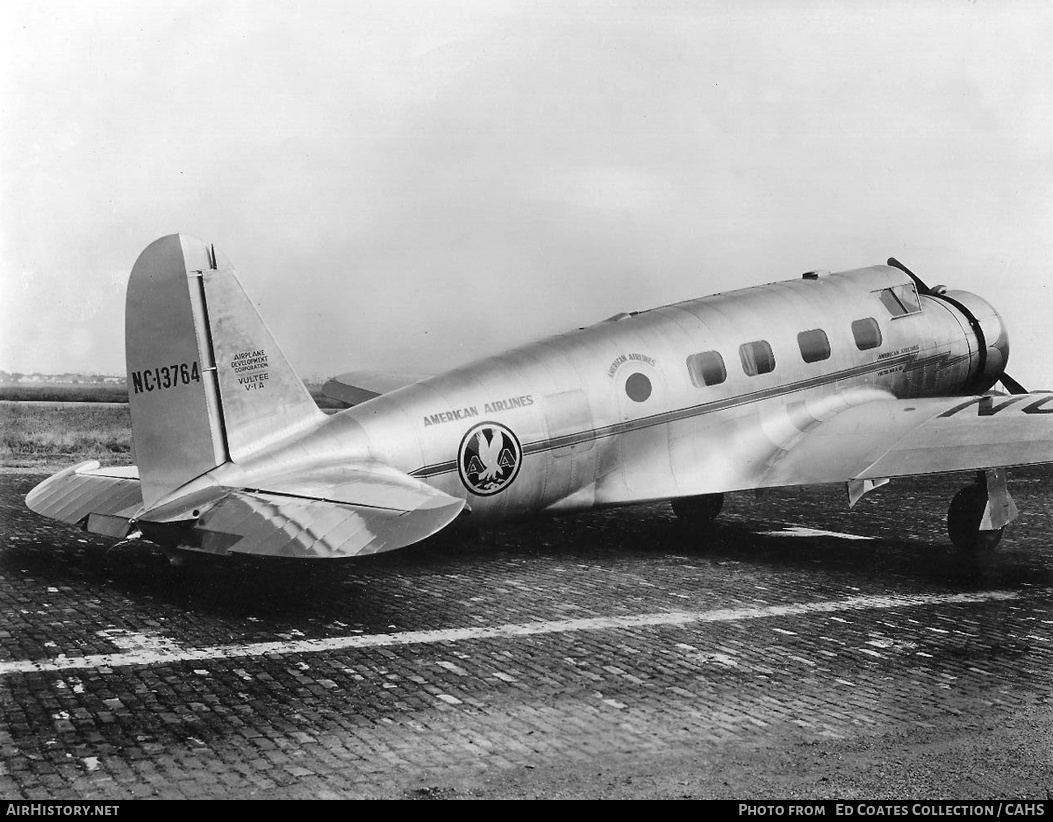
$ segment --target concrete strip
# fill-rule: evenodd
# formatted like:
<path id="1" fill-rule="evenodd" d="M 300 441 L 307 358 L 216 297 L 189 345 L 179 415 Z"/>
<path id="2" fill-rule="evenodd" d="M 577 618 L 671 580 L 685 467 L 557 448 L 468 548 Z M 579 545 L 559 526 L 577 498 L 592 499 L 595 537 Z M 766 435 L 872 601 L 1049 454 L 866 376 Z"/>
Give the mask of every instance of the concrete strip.
<path id="1" fill-rule="evenodd" d="M 45 660 L 15 660 L 0 662 L 0 675 L 167 664 L 202 660 L 313 653 L 381 647 L 520 637 L 555 633 L 679 626 L 715 622 L 732 622 L 766 618 L 937 605 L 1004 601 L 1018 599 L 1018 592 L 989 591 L 967 594 L 865 596 L 818 602 L 687 612 L 678 611 L 625 616 L 543 621 L 487 627 L 458 628 L 298 640 L 263 642 L 183 649 L 173 641 L 155 641 L 152 646 L 118 653 L 75 657 L 62 656 Z"/>

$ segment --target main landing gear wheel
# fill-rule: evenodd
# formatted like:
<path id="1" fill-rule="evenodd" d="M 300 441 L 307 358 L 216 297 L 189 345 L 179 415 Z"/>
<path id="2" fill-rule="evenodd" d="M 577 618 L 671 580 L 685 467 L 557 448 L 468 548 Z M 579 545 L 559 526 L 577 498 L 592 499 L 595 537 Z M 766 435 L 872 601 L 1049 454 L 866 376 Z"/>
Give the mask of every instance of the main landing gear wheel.
<path id="1" fill-rule="evenodd" d="M 983 518 L 988 499 L 988 494 L 985 485 L 973 484 L 961 489 L 952 500 L 948 511 L 947 522 L 948 534 L 955 547 L 962 551 L 971 553 L 993 550 L 1001 540 L 1004 528 L 993 530 L 980 530 L 979 526 Z"/>
<path id="2" fill-rule="evenodd" d="M 703 525 L 712 522 L 721 512 L 724 500 L 724 495 L 719 493 L 688 497 L 676 498 L 671 501 L 673 511 L 677 518 L 688 525 Z"/>

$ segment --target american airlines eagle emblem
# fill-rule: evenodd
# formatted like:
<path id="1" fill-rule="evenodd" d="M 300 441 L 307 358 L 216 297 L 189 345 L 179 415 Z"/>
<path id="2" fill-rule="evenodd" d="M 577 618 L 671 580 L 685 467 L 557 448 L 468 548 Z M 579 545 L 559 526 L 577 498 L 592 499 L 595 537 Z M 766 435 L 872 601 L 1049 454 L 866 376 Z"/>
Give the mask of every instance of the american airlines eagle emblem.
<path id="1" fill-rule="evenodd" d="M 498 423 L 486 422 L 474 426 L 467 433 L 460 444 L 458 462 L 460 478 L 471 493 L 483 496 L 496 494 L 512 483 L 519 471 L 522 453 L 520 443 L 510 429 Z"/>

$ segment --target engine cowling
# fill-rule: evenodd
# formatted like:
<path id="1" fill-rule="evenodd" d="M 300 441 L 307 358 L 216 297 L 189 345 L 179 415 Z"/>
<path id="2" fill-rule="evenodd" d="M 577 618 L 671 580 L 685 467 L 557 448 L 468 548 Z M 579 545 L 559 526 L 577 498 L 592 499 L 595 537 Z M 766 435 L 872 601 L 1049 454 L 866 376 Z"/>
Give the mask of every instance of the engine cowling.
<path id="1" fill-rule="evenodd" d="M 955 308 L 962 316 L 972 335 L 970 346 L 972 357 L 968 390 L 981 393 L 991 388 L 1001 377 L 1007 365 L 1009 353 L 1009 340 L 1005 324 L 996 310 L 984 299 L 970 292 L 953 290 L 948 290 L 935 295 Z"/>

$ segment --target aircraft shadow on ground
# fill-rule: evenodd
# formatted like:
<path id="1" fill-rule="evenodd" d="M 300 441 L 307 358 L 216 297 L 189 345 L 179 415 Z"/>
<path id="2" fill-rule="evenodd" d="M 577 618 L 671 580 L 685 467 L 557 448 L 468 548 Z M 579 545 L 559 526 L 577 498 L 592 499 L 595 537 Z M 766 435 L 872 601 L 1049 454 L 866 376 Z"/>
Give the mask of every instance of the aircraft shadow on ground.
<path id="1" fill-rule="evenodd" d="M 646 574 L 648 564 L 669 557 L 694 564 L 734 562 L 765 573 L 833 576 L 847 586 L 901 590 L 909 582 L 962 592 L 1053 585 L 1053 571 L 1046 557 L 1011 548 L 973 556 L 955 553 L 946 542 L 888 537 L 887 528 L 871 528 L 873 538 L 860 540 L 823 534 L 790 537 L 766 532 L 784 530 L 788 523 L 736 512 L 701 529 L 680 524 L 664 505 L 648 506 L 537 520 L 483 530 L 454 530 L 393 553 L 343 560 L 314 561 L 246 558 L 207 558 L 186 568 L 173 568 L 160 550 L 143 543 L 112 545 L 105 540 L 62 528 L 45 527 L 33 533 L 39 538 L 7 546 L 0 556 L 0 571 L 14 578 L 27 573 L 52 585 L 111 590 L 132 600 L 151 601 L 200 614 L 233 618 L 266 615 L 269 625 L 317 617 L 351 623 L 405 626 L 405 597 L 412 580 L 482 570 L 482 580 L 493 566 L 533 564 L 534 581 L 550 578 L 554 587 L 563 582 L 550 568 L 559 562 L 574 561 L 597 566 L 638 562 L 637 572 Z M 433 598 L 426 609 L 429 622 L 443 618 L 447 606 Z M 871 523 L 862 522 L 852 531 L 863 536 Z"/>

